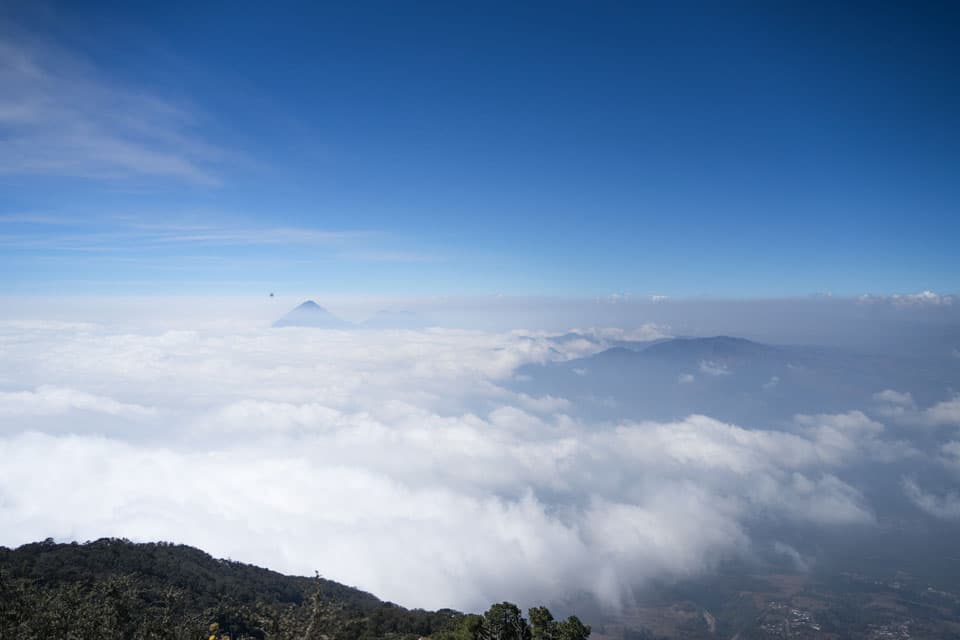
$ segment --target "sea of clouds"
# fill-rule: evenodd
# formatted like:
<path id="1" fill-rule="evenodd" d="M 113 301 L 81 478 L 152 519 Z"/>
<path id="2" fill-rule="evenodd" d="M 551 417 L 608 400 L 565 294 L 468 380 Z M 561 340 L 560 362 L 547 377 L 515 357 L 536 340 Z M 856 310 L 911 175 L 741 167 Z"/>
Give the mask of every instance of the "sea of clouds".
<path id="1" fill-rule="evenodd" d="M 826 529 L 876 526 L 876 512 L 862 487 L 843 478 L 845 469 L 872 463 L 938 465 L 960 471 L 960 436 L 923 450 L 886 426 L 881 411 L 799 415 L 790 429 L 750 429 L 694 414 L 668 423 L 637 420 L 595 423 L 569 417 L 570 400 L 550 394 L 534 397 L 506 389 L 520 365 L 570 359 L 604 349 L 606 339 L 660 337 L 664 327 L 589 332 L 590 339 L 558 341 L 541 332 L 434 329 L 415 331 L 329 331 L 305 328 L 222 330 L 141 331 L 98 324 L 19 320 L 0 323 L 0 544 L 11 546 L 41 539 L 84 540 L 105 536 L 182 542 L 227 557 L 295 574 L 320 573 L 408 606 L 480 609 L 496 600 L 551 601 L 587 593 L 614 608 L 643 580 L 698 575 L 729 556 L 748 555 L 757 544 L 750 527 L 757 519 Z M 902 490 L 921 512 L 948 519 L 960 517 L 957 495 L 929 493 L 908 477 Z M 923 413 L 910 397 L 889 389 L 876 399 L 892 421 Z M 960 400 L 953 398 L 937 409 L 941 425 L 960 424 Z M 786 555 L 797 554 L 788 544 L 773 541 Z"/>

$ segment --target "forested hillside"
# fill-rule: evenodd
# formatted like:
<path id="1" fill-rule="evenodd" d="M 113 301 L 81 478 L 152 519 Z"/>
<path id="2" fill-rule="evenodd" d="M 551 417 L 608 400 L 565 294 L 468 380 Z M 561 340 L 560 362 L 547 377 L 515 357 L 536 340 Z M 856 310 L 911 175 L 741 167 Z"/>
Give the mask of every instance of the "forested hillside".
<path id="1" fill-rule="evenodd" d="M 83 544 L 58 544 L 50 540 L 12 549 L 0 548 L 0 639 L 87 640 L 117 638 L 192 640 L 229 638 L 335 640 L 411 639 L 427 636 L 440 640 L 585 640 L 591 631 L 574 618 L 558 623 L 543 607 L 531 610 L 532 627 L 511 602 L 494 605 L 483 617 L 445 609 L 437 611 L 411 610 L 383 601 L 368 593 L 321 578 L 296 577 L 229 560 L 219 560 L 193 547 L 163 543 L 136 544 L 125 540 L 103 539 Z"/>

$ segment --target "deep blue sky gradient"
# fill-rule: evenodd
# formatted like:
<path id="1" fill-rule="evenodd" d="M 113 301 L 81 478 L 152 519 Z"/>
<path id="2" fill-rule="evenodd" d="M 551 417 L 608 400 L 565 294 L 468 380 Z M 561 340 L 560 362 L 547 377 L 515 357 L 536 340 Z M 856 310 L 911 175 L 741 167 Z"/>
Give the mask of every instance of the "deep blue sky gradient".
<path id="1" fill-rule="evenodd" d="M 97 84 L 157 98 L 191 113 L 191 133 L 218 152 L 208 165 L 217 180 L 208 184 L 156 175 L 89 176 L 9 168 L 0 172 L 1 269 L 10 275 L 0 287 L 8 293 L 310 290 L 367 293 L 647 294 L 741 296 L 956 291 L 960 274 L 960 20 L 957 5 L 921 3 L 500 3 L 115 3 L 9 5 L 0 34 L 81 61 Z M 130 230 L 158 226 L 331 231 L 344 237 L 322 243 L 147 239 Z"/>

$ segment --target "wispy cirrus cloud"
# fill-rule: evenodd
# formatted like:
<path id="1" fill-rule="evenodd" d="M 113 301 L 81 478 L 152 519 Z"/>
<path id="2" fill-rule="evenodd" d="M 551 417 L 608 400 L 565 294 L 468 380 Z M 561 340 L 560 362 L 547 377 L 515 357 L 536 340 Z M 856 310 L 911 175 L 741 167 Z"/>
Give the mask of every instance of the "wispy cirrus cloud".
<path id="1" fill-rule="evenodd" d="M 154 241 L 160 243 L 208 244 L 223 245 L 325 244 L 338 241 L 369 237 L 373 233 L 361 231 L 339 231 L 289 227 L 272 227 L 230 228 L 209 226 L 186 229 L 177 229 L 149 228 L 140 230 Z"/>
<path id="2" fill-rule="evenodd" d="M 197 211 L 175 212 L 157 210 L 132 213 L 80 215 L 25 213 L 0 214 L 0 249 L 9 248 L 33 261 L 100 261 L 122 259 L 145 267 L 161 259 L 164 269 L 191 264 L 191 268 L 225 264 L 238 268 L 261 266 L 265 259 L 270 266 L 293 263 L 307 264 L 319 260 L 376 263 L 415 264 L 440 262 L 447 258 L 443 254 L 411 246 L 408 241 L 389 231 L 373 229 L 342 229 L 270 223 L 219 211 Z M 176 265 L 169 262 L 169 257 L 177 257 Z"/>
<path id="3" fill-rule="evenodd" d="M 0 128 L 4 141 L 0 148 L 0 174 L 37 174 L 111 180 L 134 178 L 171 179 L 196 185 L 215 186 L 222 182 L 222 165 L 233 154 L 204 139 L 200 131 L 201 119 L 195 110 L 137 87 L 125 86 L 107 77 L 81 55 L 0 23 Z"/>
<path id="4" fill-rule="evenodd" d="M 6 233 L 0 232 L 0 246 L 14 246 L 21 248 L 79 250 L 137 249 L 211 246 L 327 245 L 345 241 L 367 239 L 386 235 L 382 232 L 359 230 L 339 230 L 304 227 L 257 225 L 216 214 L 203 214 L 203 222 L 194 222 L 195 216 L 187 216 L 181 221 L 175 216 L 163 214 L 79 217 L 73 216 L 11 214 L 0 216 L 0 230 L 11 229 Z M 166 222 L 155 222 L 165 215 L 170 219 Z"/>

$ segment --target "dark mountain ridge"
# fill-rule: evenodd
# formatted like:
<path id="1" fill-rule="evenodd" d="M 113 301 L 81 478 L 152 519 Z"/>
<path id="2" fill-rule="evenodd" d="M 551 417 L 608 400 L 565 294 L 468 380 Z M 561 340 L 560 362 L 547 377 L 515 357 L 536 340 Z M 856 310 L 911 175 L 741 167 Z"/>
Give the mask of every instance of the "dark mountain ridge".
<path id="1" fill-rule="evenodd" d="M 190 591 L 199 604 L 209 606 L 217 602 L 219 588 L 208 588 L 237 582 L 240 599 L 265 598 L 280 603 L 301 604 L 316 587 L 316 579 L 302 576 L 291 576 L 253 565 L 225 559 L 217 559 L 202 550 L 185 545 L 161 542 L 155 543 L 135 543 L 122 539 L 104 538 L 84 543 L 60 544 L 48 541 L 27 544 L 15 549 L 0 547 L 0 566 L 7 577 L 37 579 L 53 584 L 81 579 L 95 581 L 119 574 L 137 574 L 147 581 L 161 583 Z M 366 609 L 381 605 L 381 601 L 371 594 L 328 580 L 320 579 L 324 590 L 333 599 Z"/>

